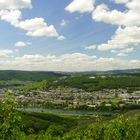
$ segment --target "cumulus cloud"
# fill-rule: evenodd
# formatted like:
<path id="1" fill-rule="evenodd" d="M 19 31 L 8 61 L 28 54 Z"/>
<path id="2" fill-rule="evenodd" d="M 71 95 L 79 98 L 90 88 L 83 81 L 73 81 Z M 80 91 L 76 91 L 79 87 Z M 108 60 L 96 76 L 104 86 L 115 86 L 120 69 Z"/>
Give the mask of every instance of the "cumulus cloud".
<path id="1" fill-rule="evenodd" d="M 122 57 L 123 57 L 129 54 L 130 52 L 131 54 L 134 50 L 134 48 L 132 47 L 123 49 L 115 50 L 111 50 L 110 52 L 117 55 L 117 56 Z"/>
<path id="2" fill-rule="evenodd" d="M 12 50 L 4 49 L 6 50 L 0 50 L 0 57 L 8 57 L 14 53 Z"/>
<path id="3" fill-rule="evenodd" d="M 94 55 L 89 55 L 81 53 L 73 53 L 71 54 L 65 54 L 57 56 L 55 55 L 43 55 L 39 54 L 29 55 L 25 55 L 20 57 L 16 57 L 14 60 L 10 60 L 4 61 L 0 60 L 1 69 L 20 69 L 29 70 L 39 70 L 60 71 L 86 71 L 101 70 L 99 71 L 108 70 L 120 69 L 139 68 L 140 66 L 140 60 L 125 60 L 121 59 L 109 58 L 102 57 L 98 58 Z"/>
<path id="4" fill-rule="evenodd" d="M 0 10 L 0 16 L 1 20 L 7 21 L 8 22 L 12 24 L 10 25 L 16 25 L 19 21 L 19 20 L 21 17 L 22 16 L 21 11 L 17 10 L 10 10 L 12 11 L 6 10 Z"/>
<path id="5" fill-rule="evenodd" d="M 91 46 L 87 46 L 86 45 L 85 50 L 93 50 L 97 49 L 97 46 L 95 45 L 89 45 Z"/>
<path id="6" fill-rule="evenodd" d="M 11 9 L 13 10 L 14 9 L 30 8 L 32 7 L 31 2 L 31 0 L 0 0 L 0 10 Z"/>
<path id="7" fill-rule="evenodd" d="M 65 9 L 65 10 L 70 12 L 71 13 L 77 12 L 82 13 L 89 12 L 93 11 L 94 7 L 95 0 L 73 0 Z"/>
<path id="8" fill-rule="evenodd" d="M 128 9 L 123 12 L 121 11 L 116 10 L 118 9 L 110 10 L 107 5 L 103 4 L 97 6 L 95 10 L 93 11 L 92 16 L 93 20 L 100 22 L 103 22 L 116 25 L 123 26 L 139 26 L 140 24 L 140 18 L 139 14 L 140 10 L 140 1 L 138 0 L 134 0 L 124 1 L 118 0 L 120 1 L 114 1 L 117 3 L 124 3 L 126 8 Z"/>
<path id="9" fill-rule="evenodd" d="M 106 42 L 98 45 L 94 44 L 90 46 L 85 47 L 86 50 L 92 50 L 96 49 L 100 51 L 110 51 L 112 52 L 117 50 L 120 49 L 124 49 L 128 48 L 126 51 L 128 52 L 123 52 L 119 51 L 119 53 L 117 52 L 115 52 L 116 54 L 118 53 L 119 55 L 120 56 L 125 55 L 132 52 L 136 49 L 134 47 L 138 47 L 136 46 L 140 45 L 140 15 L 139 17 L 140 9 L 140 0 L 111 0 L 115 3 L 118 4 L 122 4 L 125 6 L 126 10 L 122 11 L 120 11 L 117 9 L 110 10 L 108 6 L 109 5 L 107 5 L 103 3 L 94 7 L 95 0 L 88 1 L 86 0 L 80 1 L 82 0 L 73 0 L 65 9 L 71 13 L 76 12 L 84 13 L 85 12 L 91 12 L 92 14 L 92 19 L 97 22 L 103 22 L 108 24 L 117 25 L 118 27 L 113 36 Z M 83 8 L 87 8 L 86 10 Z M 129 49 L 129 47 L 130 47 L 132 48 Z M 133 46 L 133 50 L 132 49 Z"/>
<path id="10" fill-rule="evenodd" d="M 123 69 L 136 68 L 140 68 L 140 60 L 125 60 L 121 58 L 132 52 L 140 45 L 140 15 L 139 17 L 140 9 L 140 0 L 112 0 L 117 4 L 122 4 L 126 7 L 126 11 L 120 11 L 116 9 L 110 10 L 108 6 L 104 4 L 99 5 L 96 7 L 94 7 L 95 0 L 74 0 L 64 9 L 71 13 L 76 12 L 83 13 L 88 12 L 92 12 L 92 19 L 97 22 L 103 22 L 108 24 L 117 25 L 118 27 L 113 36 L 106 42 L 102 44 L 96 45 L 91 45 L 84 48 L 90 50 L 109 51 L 119 57 L 115 58 L 103 57 L 98 57 L 94 55 L 89 55 L 81 53 L 63 54 L 58 56 L 56 55 L 43 55 L 39 54 L 29 55 L 25 55 L 18 57 L 16 57 L 11 60 L 4 61 L 0 58 L 0 63 L 1 69 L 17 69 L 34 70 L 67 71 L 81 71 L 104 70 Z M 9 4 L 4 3 L 8 0 L 0 0 L 0 16 L 1 20 L 7 21 L 13 26 L 20 29 L 24 30 L 28 36 L 38 37 L 47 36 L 55 37 L 59 40 L 65 39 L 65 37 L 58 34 L 54 26 L 55 25 L 50 25 L 42 18 L 35 17 L 35 18 L 23 20 L 22 15 L 20 9 L 25 8 L 31 8 L 31 0 L 10 0 Z M 0 50 L 0 57 L 7 57 L 13 54 L 13 50 Z M 18 47 L 24 47 L 29 44 L 25 42 L 20 41 L 15 44 Z M 61 21 L 63 27 L 66 25 L 65 21 Z"/>
<path id="11" fill-rule="evenodd" d="M 32 44 L 30 43 L 32 42 L 27 42 L 19 41 L 15 43 L 15 45 L 17 48 L 21 48 L 25 47 Z"/>
<path id="12" fill-rule="evenodd" d="M 23 21 L 19 20 L 21 17 L 20 11 L 11 11 L 6 13 L 1 11 L 0 13 L 1 19 L 6 21 L 8 22 L 15 27 L 26 31 L 26 35 L 28 36 L 39 37 L 58 37 L 60 36 L 61 38 L 61 35 L 58 34 L 54 26 L 55 25 L 48 25 L 43 18 L 37 18 L 37 17 L 32 19 L 28 19 Z"/>
<path id="13" fill-rule="evenodd" d="M 129 2 L 131 0 L 114 0 L 116 3 L 121 4 Z"/>
<path id="14" fill-rule="evenodd" d="M 9 0 L 11 1 L 4 0 L 0 0 L 0 16 L 1 20 L 3 20 L 8 22 L 13 26 L 15 27 L 26 31 L 26 35 L 28 36 L 39 37 L 56 37 L 58 38 L 60 36 L 61 39 L 63 35 L 59 35 L 57 32 L 54 26 L 55 25 L 48 25 L 44 18 L 40 17 L 41 18 L 36 17 L 31 19 L 22 20 L 22 14 L 20 10 L 18 9 L 23 8 L 31 7 L 31 0 Z"/>
<path id="15" fill-rule="evenodd" d="M 116 50 L 123 50 L 120 52 L 125 53 L 130 53 L 134 51 L 138 46 L 139 48 L 140 42 L 140 27 L 134 26 L 130 26 L 132 27 L 119 27 L 116 31 L 114 35 L 112 36 L 110 40 L 109 40 L 105 43 L 98 45 L 97 45 L 97 49 L 97 50 L 102 51 L 111 51 L 113 53 L 117 53 Z M 90 47 L 86 48 L 92 50 L 96 45 L 95 45 L 90 46 Z M 93 46 L 94 47 L 93 48 L 91 47 Z M 122 57 L 122 54 L 121 55 Z"/>
<path id="16" fill-rule="evenodd" d="M 130 53 L 134 51 L 134 48 L 132 46 L 131 48 L 127 48 L 123 50 L 120 51 L 123 53 Z"/>
<path id="17" fill-rule="evenodd" d="M 117 4 L 123 4 L 126 8 L 126 10 L 122 11 L 120 11 L 116 9 L 110 10 L 107 5 L 103 4 L 97 5 L 97 7 L 93 10 L 92 15 L 92 19 L 97 22 L 103 22 L 108 24 L 117 25 L 118 27 L 113 36 L 105 43 L 103 43 L 99 45 L 91 45 L 93 46 L 97 46 L 97 49 L 100 51 L 110 51 L 113 53 L 119 53 L 116 55 L 120 56 L 124 56 L 129 53 L 134 52 L 132 51 L 136 49 L 133 47 L 136 47 L 140 45 L 140 15 L 139 17 L 140 9 L 140 0 L 112 0 Z M 118 49 L 124 49 L 124 51 L 118 51 Z M 89 46 L 89 49 L 92 49 L 92 47 L 90 48 Z"/>
<path id="18" fill-rule="evenodd" d="M 54 37 L 58 37 L 59 35 L 56 30 L 54 26 L 53 25 L 49 25 L 49 27 L 43 18 L 36 18 L 38 17 L 32 19 L 28 19 L 24 21 L 19 22 L 16 26 L 17 27 L 22 29 L 26 31 L 27 31 L 26 35 L 31 36 L 37 37 L 46 36 Z"/>
<path id="19" fill-rule="evenodd" d="M 132 47 L 124 49 L 114 52 L 114 53 L 118 54 L 117 55 L 117 56 L 122 57 L 123 57 L 129 54 L 130 52 L 131 54 L 134 50 L 134 48 Z M 113 49 L 111 52 L 113 53 Z"/>
<path id="20" fill-rule="evenodd" d="M 116 31 L 112 38 L 110 40 L 109 39 L 107 43 L 104 43 L 100 45 L 98 45 L 98 50 L 103 51 L 105 51 L 117 49 L 121 49 L 126 48 L 130 46 L 138 46 L 140 43 L 140 27 L 134 26 L 130 27 L 119 27 Z"/>

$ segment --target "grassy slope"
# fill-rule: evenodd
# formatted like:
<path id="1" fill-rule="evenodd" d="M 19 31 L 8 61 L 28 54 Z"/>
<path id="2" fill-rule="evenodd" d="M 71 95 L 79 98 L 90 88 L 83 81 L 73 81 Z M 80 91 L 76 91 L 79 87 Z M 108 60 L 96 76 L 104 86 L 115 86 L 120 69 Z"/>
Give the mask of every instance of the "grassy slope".
<path id="1" fill-rule="evenodd" d="M 42 130 L 46 131 L 49 126 L 52 125 L 62 126 L 65 130 L 66 132 L 77 128 L 77 126 L 82 127 L 86 127 L 91 124 L 95 122 L 95 118 L 90 116 L 84 116 L 70 115 L 59 114 L 49 113 L 35 113 L 27 112 L 23 112 L 21 113 L 22 117 L 22 122 L 24 125 L 24 131 L 25 129 L 26 133 L 29 128 L 33 128 L 35 132 L 38 132 Z M 140 117 L 140 110 L 132 110 L 134 111 L 130 111 L 123 113 L 125 117 L 132 117 L 130 118 L 136 117 Z M 103 120 L 108 122 L 110 120 L 114 118 L 115 117 L 104 117 Z"/>
<path id="2" fill-rule="evenodd" d="M 41 131 L 42 130 L 46 130 L 49 126 L 55 124 L 53 125 L 58 125 L 63 126 L 66 131 L 67 131 L 74 127 L 78 124 L 78 118 L 73 116 L 74 115 L 61 115 L 49 113 L 38 113 L 24 112 L 24 113 L 22 112 L 21 114 L 23 123 L 25 127 L 26 130 L 30 128 L 32 128 L 37 132 Z"/>
<path id="3" fill-rule="evenodd" d="M 140 118 L 140 110 L 133 110 L 129 111 L 125 113 L 124 112 L 124 116 L 129 118 L 130 116 L 130 118 L 135 117 L 136 117 Z"/>

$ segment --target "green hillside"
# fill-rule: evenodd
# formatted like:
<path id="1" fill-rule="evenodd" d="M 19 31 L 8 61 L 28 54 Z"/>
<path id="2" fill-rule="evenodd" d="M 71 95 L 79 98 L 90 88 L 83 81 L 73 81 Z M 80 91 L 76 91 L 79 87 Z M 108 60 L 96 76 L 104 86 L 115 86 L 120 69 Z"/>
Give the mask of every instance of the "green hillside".
<path id="1" fill-rule="evenodd" d="M 140 87 L 140 76 L 138 75 L 109 75 L 103 76 L 85 75 L 81 75 L 79 76 L 74 76 L 68 77 L 64 79 L 59 79 L 57 82 L 51 83 L 51 86 L 56 87 L 60 86 L 63 87 L 70 87 L 74 88 L 81 89 L 89 91 L 99 90 L 106 89 L 115 89 L 122 88 L 127 89 L 125 88 L 133 89 L 139 87 Z"/>
<path id="2" fill-rule="evenodd" d="M 47 72 L 39 71 L 41 72 L 37 71 L 39 72 L 35 71 L 18 71 L 12 70 L 14 71 L 10 70 L 6 70 L 8 71 L 2 70 L 4 71 L 0 71 L 0 80 L 14 80 L 29 81 L 39 81 L 44 80 L 50 78 L 54 78 L 63 76 L 63 74 L 59 73 L 51 72 Z"/>
<path id="3" fill-rule="evenodd" d="M 115 74 L 119 75 L 126 74 L 131 75 L 129 74 L 134 75 L 139 75 L 140 73 L 140 69 L 131 69 L 133 70 L 129 69 L 131 70 L 123 70 L 107 71 L 103 71 L 89 72 L 91 71 L 87 72 L 72 72 L 74 73 L 68 72 L 59 72 L 43 71 L 26 71 L 10 70 L 0 70 L 0 80 L 13 80 L 30 81 L 38 81 L 45 80 L 49 78 L 55 78 L 65 76 L 83 76 L 90 75 L 88 76 L 99 75 L 117 75 Z"/>

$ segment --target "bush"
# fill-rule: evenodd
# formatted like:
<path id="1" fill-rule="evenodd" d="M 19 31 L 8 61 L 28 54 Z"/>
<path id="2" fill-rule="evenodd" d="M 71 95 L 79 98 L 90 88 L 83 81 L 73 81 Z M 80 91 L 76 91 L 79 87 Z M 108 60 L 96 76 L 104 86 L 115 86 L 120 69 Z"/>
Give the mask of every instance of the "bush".
<path id="1" fill-rule="evenodd" d="M 64 128 L 58 125 L 50 125 L 46 132 L 47 135 L 50 135 L 54 137 L 58 136 L 62 136 L 64 132 Z"/>
<path id="2" fill-rule="evenodd" d="M 7 93 L 5 93 L 1 101 L 0 102 L 0 112 L 1 116 L 0 117 L 1 117 L 0 121 L 1 119 L 0 132 L 0 139 L 9 139 L 15 136 L 20 129 L 21 123 L 21 118 L 19 114 L 18 115 L 17 106 L 18 105 L 15 99 Z"/>

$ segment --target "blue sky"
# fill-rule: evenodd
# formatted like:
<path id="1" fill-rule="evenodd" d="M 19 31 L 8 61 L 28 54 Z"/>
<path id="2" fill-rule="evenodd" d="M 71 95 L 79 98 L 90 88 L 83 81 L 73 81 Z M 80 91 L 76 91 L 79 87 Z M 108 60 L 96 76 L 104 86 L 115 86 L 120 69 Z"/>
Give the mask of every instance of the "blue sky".
<path id="1" fill-rule="evenodd" d="M 66 71 L 75 71 L 108 70 L 119 69 L 140 68 L 140 63 L 139 49 L 140 41 L 140 19 L 139 14 L 140 4 L 139 0 L 66 0 L 43 0 L 12 0 L 10 2 L 0 0 L 0 30 L 1 34 L 0 39 L 0 69 L 9 69 L 32 70 Z"/>

